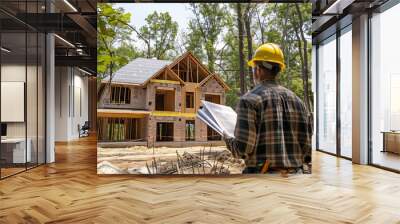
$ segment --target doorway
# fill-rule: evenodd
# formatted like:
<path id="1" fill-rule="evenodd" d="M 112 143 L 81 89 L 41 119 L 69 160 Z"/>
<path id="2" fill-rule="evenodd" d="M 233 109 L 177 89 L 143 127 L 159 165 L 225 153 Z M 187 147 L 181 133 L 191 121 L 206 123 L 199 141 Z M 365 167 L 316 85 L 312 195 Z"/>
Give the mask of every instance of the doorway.
<path id="1" fill-rule="evenodd" d="M 156 134 L 156 141 L 173 141 L 174 131 L 173 125 L 175 125 L 171 122 L 159 122 L 157 123 Z"/>

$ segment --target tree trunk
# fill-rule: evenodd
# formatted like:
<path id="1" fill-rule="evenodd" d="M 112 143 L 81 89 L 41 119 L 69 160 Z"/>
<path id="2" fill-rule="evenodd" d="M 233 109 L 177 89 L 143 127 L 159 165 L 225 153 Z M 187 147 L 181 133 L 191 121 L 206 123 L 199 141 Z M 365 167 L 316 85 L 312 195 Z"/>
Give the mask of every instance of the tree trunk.
<path id="1" fill-rule="evenodd" d="M 280 45 L 282 49 L 284 56 L 289 55 L 287 50 L 288 46 L 287 48 L 288 30 L 288 20 L 290 8 L 290 7 L 289 3 L 285 8 L 286 8 L 285 12 L 284 23 L 282 33 L 282 37 Z"/>
<path id="2" fill-rule="evenodd" d="M 242 96 L 246 91 L 245 82 L 244 55 L 243 50 L 244 46 L 243 39 L 243 33 L 244 35 L 243 28 L 242 11 L 241 4 L 239 3 L 237 3 L 237 15 L 239 42 L 239 57 L 240 77 L 240 92 Z"/>
<path id="3" fill-rule="evenodd" d="M 264 44 L 265 43 L 264 32 L 264 25 L 261 21 L 260 16 L 258 9 L 257 10 L 257 16 L 258 24 L 260 29 L 261 39 L 261 44 Z"/>
<path id="4" fill-rule="evenodd" d="M 249 60 L 251 60 L 253 55 L 253 49 L 252 51 L 253 46 L 251 32 L 251 18 L 250 7 L 250 3 L 248 3 L 248 4 L 245 16 L 245 25 L 247 41 L 248 59 Z M 246 83 L 250 83 L 250 87 L 251 86 L 253 85 L 251 83 L 253 74 L 252 73 L 252 68 L 250 67 L 248 67 L 248 76 L 249 82 Z"/>
<path id="5" fill-rule="evenodd" d="M 150 33 L 149 35 L 148 39 L 149 37 L 147 44 L 147 58 L 150 58 L 151 56 L 151 52 L 150 37 Z"/>
<path id="6" fill-rule="evenodd" d="M 110 100 L 110 104 L 111 102 L 112 90 L 111 86 L 112 87 L 113 70 L 113 64 L 115 63 L 111 62 L 110 65 L 109 82 L 108 84 L 109 88 L 109 92 L 110 96 L 109 94 Z"/>
<path id="7" fill-rule="evenodd" d="M 308 111 L 311 111 L 311 107 L 309 99 L 309 86 L 308 79 L 309 81 L 308 60 L 308 52 L 307 47 L 308 43 L 305 37 L 303 27 L 303 17 L 302 13 L 298 4 L 296 2 L 296 9 L 299 19 L 299 24 L 298 29 L 300 32 L 301 39 L 303 43 L 303 50 L 302 48 L 303 54 L 303 76 L 304 96 L 304 100 L 306 104 Z"/>
<path id="8" fill-rule="evenodd" d="M 214 46 L 215 41 L 213 40 L 208 40 L 206 43 L 206 49 L 208 68 L 210 71 L 210 72 L 214 73 L 215 69 L 214 64 L 215 66 L 215 50 L 213 46 Z"/>

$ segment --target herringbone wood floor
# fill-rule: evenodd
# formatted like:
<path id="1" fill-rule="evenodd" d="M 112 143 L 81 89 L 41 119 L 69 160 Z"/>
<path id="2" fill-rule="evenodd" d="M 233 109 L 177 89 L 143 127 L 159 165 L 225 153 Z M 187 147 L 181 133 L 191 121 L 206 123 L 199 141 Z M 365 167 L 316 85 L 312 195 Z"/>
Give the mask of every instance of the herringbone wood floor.
<path id="1" fill-rule="evenodd" d="M 175 177 L 153 178 L 126 176 L 96 176 L 96 143 L 94 138 L 79 142 L 57 145 L 57 163 L 40 167 L 10 178 L 0 181 L 0 223 L 184 223 L 400 223 L 400 175 L 381 170 L 373 167 L 353 165 L 348 161 L 320 153 L 313 153 L 313 174 L 293 176 L 286 178 L 278 176 L 251 176 L 214 178 L 196 177 Z"/>

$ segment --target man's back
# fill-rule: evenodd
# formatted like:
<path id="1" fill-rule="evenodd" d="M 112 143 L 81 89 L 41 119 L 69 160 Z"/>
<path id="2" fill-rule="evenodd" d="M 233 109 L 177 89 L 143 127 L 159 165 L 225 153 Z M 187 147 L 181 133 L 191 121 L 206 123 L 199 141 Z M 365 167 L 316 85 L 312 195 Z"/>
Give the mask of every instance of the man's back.
<path id="1" fill-rule="evenodd" d="M 274 81 L 264 81 L 242 97 L 241 98 L 237 108 L 238 118 L 235 131 L 235 135 L 239 156 L 245 159 L 247 167 L 255 167 L 266 160 L 270 162 L 271 167 L 287 168 L 288 167 L 301 167 L 304 162 L 304 156 L 311 156 L 311 146 L 312 126 L 310 119 L 309 114 L 300 98 L 296 96 L 293 92 L 279 85 Z"/>

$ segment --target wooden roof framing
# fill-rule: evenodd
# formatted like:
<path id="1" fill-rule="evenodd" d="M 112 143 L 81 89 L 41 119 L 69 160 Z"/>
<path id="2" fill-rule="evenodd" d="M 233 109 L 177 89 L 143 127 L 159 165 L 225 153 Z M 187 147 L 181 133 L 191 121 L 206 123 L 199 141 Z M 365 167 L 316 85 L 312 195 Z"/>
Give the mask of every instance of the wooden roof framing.
<path id="1" fill-rule="evenodd" d="M 152 80 L 156 79 L 156 78 L 164 73 L 169 76 L 172 80 L 177 81 L 184 86 L 186 82 L 172 69 L 185 59 L 190 60 L 197 64 L 196 70 L 197 69 L 206 75 L 197 85 L 198 87 L 202 86 L 206 83 L 212 78 L 215 78 L 218 83 L 226 90 L 230 89 L 228 85 L 223 81 L 219 75 L 210 72 L 206 66 L 189 51 L 187 52 L 183 54 L 172 62 L 173 63 L 166 64 L 167 61 L 159 60 L 163 63 L 158 63 L 158 66 L 164 63 L 164 66 L 156 72 L 141 83 L 121 81 L 115 80 L 112 81 L 112 84 L 123 85 L 139 86 L 144 87 Z M 140 59 L 135 63 L 131 64 L 135 66 L 140 66 L 140 63 L 146 63 L 146 68 L 149 67 L 150 69 L 149 62 L 151 65 L 153 59 Z M 131 65 L 131 68 L 126 68 L 124 72 L 126 73 L 133 69 Z M 102 80 L 102 84 L 108 83 L 108 80 Z M 199 80 L 197 76 L 197 82 Z"/>
<path id="2" fill-rule="evenodd" d="M 184 85 L 186 83 L 174 72 L 173 72 L 169 66 L 165 66 L 165 67 L 161 69 L 156 73 L 148 79 L 142 84 L 143 86 L 147 85 L 150 81 L 150 80 L 154 79 L 165 72 L 168 76 L 168 74 L 173 76 L 172 77 L 176 78 L 175 82 L 176 81 L 177 81 Z"/>
<path id="3" fill-rule="evenodd" d="M 221 77 L 216 74 L 211 74 L 213 75 L 210 75 L 203 80 L 203 81 L 198 84 L 199 87 L 205 85 L 207 82 L 213 78 L 227 91 L 228 90 L 230 90 L 230 87 L 223 81 Z"/>
<path id="4" fill-rule="evenodd" d="M 212 74 L 205 65 L 204 65 L 189 51 L 185 53 L 172 62 L 169 66 L 171 69 L 179 64 L 179 63 L 184 62 L 184 59 L 187 59 L 187 65 L 185 66 L 189 66 L 189 60 L 193 61 L 197 66 L 197 69 L 200 69 L 201 72 L 205 74 L 204 78 Z M 198 81 L 198 76 L 196 80 Z M 193 81 L 193 78 L 192 79 Z"/>

